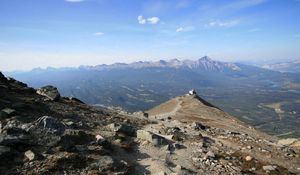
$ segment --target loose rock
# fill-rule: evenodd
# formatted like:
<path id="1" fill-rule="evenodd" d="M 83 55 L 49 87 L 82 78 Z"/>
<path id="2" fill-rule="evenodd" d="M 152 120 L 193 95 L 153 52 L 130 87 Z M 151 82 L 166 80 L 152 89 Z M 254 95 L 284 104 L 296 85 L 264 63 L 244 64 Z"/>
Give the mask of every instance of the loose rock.
<path id="1" fill-rule="evenodd" d="M 251 161 L 253 158 L 250 156 L 246 156 L 245 159 L 247 161 Z"/>
<path id="2" fill-rule="evenodd" d="M 24 153 L 24 154 L 26 158 L 30 161 L 37 159 L 36 158 L 36 156 L 34 152 L 30 150 L 29 150 Z"/>

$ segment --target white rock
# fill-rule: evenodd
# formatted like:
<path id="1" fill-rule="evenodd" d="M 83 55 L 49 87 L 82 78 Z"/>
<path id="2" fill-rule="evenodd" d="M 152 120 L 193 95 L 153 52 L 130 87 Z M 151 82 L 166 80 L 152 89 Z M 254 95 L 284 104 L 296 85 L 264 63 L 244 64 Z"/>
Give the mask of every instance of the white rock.
<path id="1" fill-rule="evenodd" d="M 245 159 L 247 161 L 251 161 L 253 158 L 250 156 L 246 156 Z"/>
<path id="2" fill-rule="evenodd" d="M 24 154 L 26 158 L 30 161 L 34 160 L 36 157 L 35 153 L 30 150 L 29 150 L 24 153 Z"/>
<path id="3" fill-rule="evenodd" d="M 102 138 L 102 136 L 98 134 L 98 135 L 95 136 L 97 141 L 105 140 L 103 136 Z"/>
<path id="4" fill-rule="evenodd" d="M 272 171 L 276 169 L 277 167 L 278 166 L 268 165 L 267 166 L 263 166 L 263 170 L 268 171 Z"/>

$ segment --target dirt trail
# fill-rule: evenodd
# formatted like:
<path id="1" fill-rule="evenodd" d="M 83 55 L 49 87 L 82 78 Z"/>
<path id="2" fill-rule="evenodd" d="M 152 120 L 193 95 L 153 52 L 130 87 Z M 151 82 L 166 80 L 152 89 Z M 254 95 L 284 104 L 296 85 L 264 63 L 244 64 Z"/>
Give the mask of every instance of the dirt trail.
<path id="1" fill-rule="evenodd" d="M 145 111 L 149 114 L 149 118 L 152 118 L 161 119 L 173 116 L 177 113 L 178 110 L 182 108 L 182 101 L 180 97 L 176 97 L 178 98 L 175 98 L 165 104 L 162 105 L 156 108 L 154 108 L 150 111 Z"/>

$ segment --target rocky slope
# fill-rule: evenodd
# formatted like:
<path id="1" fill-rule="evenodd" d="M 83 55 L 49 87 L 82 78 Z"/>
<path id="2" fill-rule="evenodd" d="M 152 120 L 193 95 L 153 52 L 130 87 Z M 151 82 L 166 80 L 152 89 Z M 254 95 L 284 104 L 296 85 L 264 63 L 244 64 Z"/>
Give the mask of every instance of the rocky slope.
<path id="1" fill-rule="evenodd" d="M 254 129 L 208 103 L 196 95 L 186 95 L 175 98 L 148 111 L 129 114 L 125 112 L 88 106 L 75 98 L 61 97 L 59 93 L 55 87 L 49 86 L 37 90 L 29 87 L 22 83 L 10 78 L 5 78 L 0 72 L 0 174 L 295 174 L 300 173 L 299 140 L 281 140 L 280 142 L 275 138 Z"/>

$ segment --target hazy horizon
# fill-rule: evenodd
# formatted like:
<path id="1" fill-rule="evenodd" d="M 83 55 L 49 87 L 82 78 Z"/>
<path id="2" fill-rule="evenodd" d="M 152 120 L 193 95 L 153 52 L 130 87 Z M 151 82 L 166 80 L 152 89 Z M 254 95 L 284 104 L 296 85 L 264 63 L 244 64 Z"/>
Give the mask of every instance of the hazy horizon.
<path id="1" fill-rule="evenodd" d="M 202 1 L 192 0 L 134 0 L 129 3 L 119 0 L 46 0 L 42 1 L 34 0 L 21 1 L 17 0 L 1 0 L 0 5 L 0 70 L 4 71 L 23 70 L 29 70 L 39 67 L 76 67 L 83 65 L 111 64 L 117 62 L 151 61 L 155 60 L 176 58 L 183 59 L 198 59 L 206 54 L 215 60 L 235 62 L 275 62 L 300 59 L 300 0 L 281 1 L 277 0 L 206 0 Z"/>
<path id="2" fill-rule="evenodd" d="M 70 65 L 71 64 L 64 66 L 53 66 L 49 65 L 41 66 L 31 67 L 27 69 L 12 69 L 10 70 L 0 69 L 0 71 L 9 73 L 16 72 L 26 72 L 31 71 L 37 69 L 49 69 L 54 68 L 52 69 L 74 68 L 78 68 L 84 66 L 91 66 L 106 65 L 110 65 L 118 63 L 122 63 L 129 64 L 141 61 L 146 62 L 156 62 L 161 60 L 168 61 L 172 60 L 173 59 L 177 59 L 181 61 L 187 60 L 191 60 L 194 61 L 206 56 L 206 55 L 203 56 L 195 58 L 173 58 L 167 59 L 169 58 L 153 59 L 136 60 L 130 61 L 119 61 L 108 63 L 88 64 Z M 292 61 L 296 61 L 296 59 L 282 60 L 271 60 L 249 61 L 245 60 L 237 61 L 233 61 L 227 60 L 229 61 L 224 60 L 220 60 L 207 56 L 210 58 L 214 61 L 228 62 L 231 63 L 239 63 L 256 66 L 260 67 L 266 64 L 270 64 L 277 63 Z"/>

